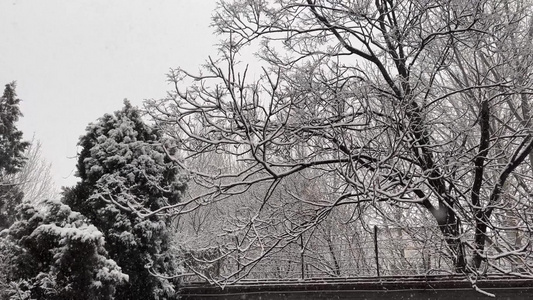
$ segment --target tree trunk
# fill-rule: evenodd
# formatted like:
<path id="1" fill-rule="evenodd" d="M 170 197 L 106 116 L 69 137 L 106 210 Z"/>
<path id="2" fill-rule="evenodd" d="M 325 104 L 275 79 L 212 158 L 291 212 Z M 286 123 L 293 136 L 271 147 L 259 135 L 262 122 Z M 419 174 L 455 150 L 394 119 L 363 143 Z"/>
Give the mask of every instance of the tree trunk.
<path id="1" fill-rule="evenodd" d="M 437 220 L 440 229 L 445 239 L 445 241 L 449 249 L 452 260 L 456 273 L 466 273 L 467 269 L 467 263 L 464 245 L 461 239 L 461 228 L 459 220 L 454 211 L 446 207 L 442 207 L 433 214 Z"/>

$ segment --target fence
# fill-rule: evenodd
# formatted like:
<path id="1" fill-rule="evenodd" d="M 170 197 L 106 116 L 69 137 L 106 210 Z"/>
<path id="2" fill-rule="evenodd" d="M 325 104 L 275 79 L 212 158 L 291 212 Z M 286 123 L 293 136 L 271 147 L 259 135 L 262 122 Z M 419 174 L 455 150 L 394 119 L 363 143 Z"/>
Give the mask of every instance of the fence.
<path id="1" fill-rule="evenodd" d="M 327 241 L 310 243 L 306 246 L 296 242 L 277 253 L 264 259 L 248 274 L 247 278 L 299 278 L 336 277 L 386 276 L 397 275 L 409 275 L 444 272 L 451 270 L 450 260 L 448 258 L 446 245 L 435 235 L 439 233 L 426 231 L 428 228 L 420 227 L 419 230 L 424 230 L 425 239 L 416 239 L 417 235 L 412 227 L 409 233 L 400 228 L 375 227 L 373 232 L 363 236 L 357 241 Z"/>
<path id="2" fill-rule="evenodd" d="M 333 299 L 373 299 L 416 300 L 469 299 L 478 300 L 495 299 L 487 294 L 491 294 L 498 299 L 516 300 L 521 299 L 533 299 L 533 281 L 525 279 L 518 279 L 514 277 L 496 276 L 477 281 L 476 286 L 484 292 L 482 293 L 472 288 L 472 284 L 462 276 L 402 276 L 400 277 L 383 277 L 378 280 L 374 278 L 302 280 L 254 281 L 245 280 L 237 284 L 221 287 L 206 284 L 196 283 L 183 286 L 180 291 L 181 300 L 191 300 L 209 299 L 216 300 L 237 300 L 241 299 L 254 300 L 282 300 Z"/>
<path id="3" fill-rule="evenodd" d="M 306 240 L 302 237 L 289 243 L 265 256 L 251 268 L 244 268 L 238 258 L 217 260 L 203 270 L 207 271 L 206 277 L 217 278 L 223 277 L 240 272 L 245 279 L 289 279 L 332 278 L 376 276 L 393 276 L 449 274 L 454 270 L 449 250 L 439 229 L 433 226 L 401 228 L 397 227 L 374 226 L 373 231 L 367 232 L 360 232 L 351 239 L 328 237 L 317 238 Z M 508 236 L 519 236 L 514 228 L 506 233 L 500 234 L 492 239 L 493 243 L 487 245 L 486 256 L 497 255 L 503 251 L 498 248 L 496 239 Z M 500 271 L 517 271 L 517 260 L 497 260 L 492 263 Z M 526 245 L 527 249 L 526 254 L 521 256 L 521 265 L 527 265 L 530 260 L 530 247 Z M 529 239 L 521 238 L 520 243 L 528 243 Z M 495 271 L 494 267 L 486 267 L 487 272 Z M 199 280 L 195 277 L 188 280 Z M 465 236 L 465 240 L 472 240 Z"/>

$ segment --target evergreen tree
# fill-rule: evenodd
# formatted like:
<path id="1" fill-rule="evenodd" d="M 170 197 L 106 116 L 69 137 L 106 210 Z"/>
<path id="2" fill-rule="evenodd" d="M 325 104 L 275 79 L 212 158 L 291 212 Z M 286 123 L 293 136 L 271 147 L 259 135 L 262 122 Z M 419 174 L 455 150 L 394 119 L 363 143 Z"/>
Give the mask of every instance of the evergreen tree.
<path id="1" fill-rule="evenodd" d="M 24 152 L 30 143 L 22 140 L 22 132 L 14 125 L 22 114 L 19 108 L 20 99 L 17 98 L 15 90 L 16 86 L 15 81 L 6 85 L 2 96 L 0 99 L 0 230 L 7 227 L 14 222 L 14 208 L 22 201 L 23 195 L 16 182 L 11 181 L 11 176 L 20 170 L 23 166 L 25 161 Z"/>
<path id="2" fill-rule="evenodd" d="M 114 299 L 115 287 L 127 281 L 127 275 L 123 274 L 115 262 L 109 258 L 104 246 L 104 236 L 95 226 L 89 224 L 84 216 L 71 210 L 68 206 L 56 201 L 47 200 L 45 204 L 46 209 L 38 209 L 30 204 L 22 204 L 17 207 L 17 221 L 7 230 L 3 231 L 0 240 L 2 257 L 8 260 L 6 273 L 7 283 L 0 295 L 12 299 L 43 299 L 47 300 L 80 299 Z"/>
<path id="3" fill-rule="evenodd" d="M 84 214 L 104 233 L 110 255 L 130 278 L 128 285 L 118 289 L 116 299 L 165 299 L 174 295 L 174 285 L 167 280 L 150 275 L 149 269 L 162 273 L 176 272 L 177 264 L 175 258 L 169 254 L 169 223 L 167 218 L 149 213 L 165 206 L 177 203 L 185 186 L 181 179 L 179 170 L 165 152 L 162 146 L 162 137 L 160 133 L 143 122 L 139 111 L 126 101 L 123 109 L 112 114 L 106 114 L 95 123 L 89 125 L 84 136 L 80 138 L 79 144 L 82 148 L 77 165 L 77 175 L 82 179 L 76 186 L 65 191 L 65 202 L 75 210 Z"/>

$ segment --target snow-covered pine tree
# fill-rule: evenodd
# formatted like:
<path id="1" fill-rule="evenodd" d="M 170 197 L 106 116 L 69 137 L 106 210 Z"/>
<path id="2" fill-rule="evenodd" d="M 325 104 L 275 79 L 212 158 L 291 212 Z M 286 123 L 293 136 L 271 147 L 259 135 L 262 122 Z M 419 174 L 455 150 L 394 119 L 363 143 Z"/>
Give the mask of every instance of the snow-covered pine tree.
<path id="1" fill-rule="evenodd" d="M 2 256 L 8 260 L 6 270 L 2 270 L 7 282 L 2 288 L 0 295 L 9 299 L 33 299 L 54 300 L 75 299 L 79 300 L 90 299 L 114 299 L 114 295 L 117 285 L 123 284 L 128 280 L 128 276 L 124 274 L 114 261 L 110 259 L 104 247 L 105 241 L 102 233 L 95 226 L 91 225 L 85 217 L 58 201 L 47 200 L 39 209 L 28 203 L 22 204 L 17 207 L 17 221 L 7 230 L 3 231 L 0 240 Z"/>
<path id="2" fill-rule="evenodd" d="M 80 138 L 79 144 L 82 148 L 78 159 L 77 174 L 82 180 L 74 187 L 65 190 L 65 203 L 90 218 L 93 224 L 104 233 L 110 255 L 130 278 L 128 285 L 117 289 L 117 299 L 164 299 L 174 296 L 174 284 L 168 280 L 150 275 L 150 269 L 159 273 L 176 273 L 178 266 L 177 260 L 169 253 L 169 219 L 155 214 L 148 214 L 165 206 L 177 203 L 185 186 L 181 172 L 168 156 L 162 146 L 162 134 L 144 123 L 138 109 L 126 101 L 123 109 L 112 114 L 107 114 L 88 126 L 85 135 Z"/>
<path id="3" fill-rule="evenodd" d="M 24 151 L 30 143 L 22 140 L 22 132 L 16 128 L 16 123 L 22 114 L 19 107 L 20 99 L 18 99 L 15 90 L 16 86 L 15 81 L 6 85 L 3 94 L 0 98 L 0 230 L 9 227 L 14 221 L 13 217 L 15 207 L 21 202 L 23 195 L 16 182 L 9 181 L 11 175 L 19 171 L 25 163 Z"/>

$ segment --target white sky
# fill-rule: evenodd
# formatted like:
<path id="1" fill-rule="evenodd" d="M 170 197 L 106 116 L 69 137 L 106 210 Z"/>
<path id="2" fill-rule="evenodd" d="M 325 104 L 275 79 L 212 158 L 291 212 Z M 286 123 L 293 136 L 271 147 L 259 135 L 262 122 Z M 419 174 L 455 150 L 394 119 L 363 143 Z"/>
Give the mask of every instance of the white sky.
<path id="1" fill-rule="evenodd" d="M 43 144 L 43 157 L 53 164 L 54 178 L 58 187 L 72 185 L 78 180 L 74 176 L 77 150 L 76 143 L 88 124 L 104 114 L 120 109 L 125 97 L 135 105 L 141 105 L 143 99 L 163 97 L 169 88 L 165 75 L 171 67 L 181 67 L 196 71 L 209 55 L 215 55 L 217 39 L 209 25 L 211 16 L 216 4 L 216 0 L 112 0 L 0 0 L 0 79 L 1 91 L 6 83 L 16 80 L 18 97 L 23 100 L 21 107 L 24 116 L 17 125 L 24 133 L 25 139 L 31 139 L 33 133 Z"/>

